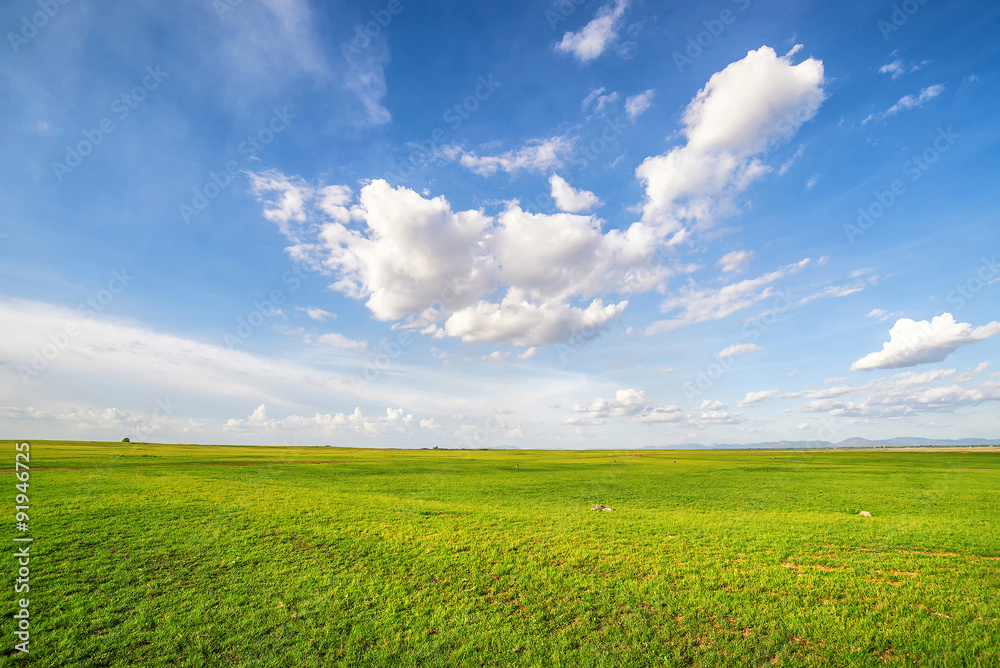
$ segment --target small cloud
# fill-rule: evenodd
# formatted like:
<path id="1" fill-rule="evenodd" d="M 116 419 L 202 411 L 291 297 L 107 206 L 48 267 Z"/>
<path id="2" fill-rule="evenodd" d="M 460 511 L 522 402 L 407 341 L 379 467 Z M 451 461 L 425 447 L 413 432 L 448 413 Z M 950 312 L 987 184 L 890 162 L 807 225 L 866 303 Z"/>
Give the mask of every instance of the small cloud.
<path id="1" fill-rule="evenodd" d="M 786 373 L 784 375 L 789 378 L 796 376 L 800 371 L 800 370 L 796 368 L 790 370 Z"/>
<path id="2" fill-rule="evenodd" d="M 738 402 L 738 407 L 745 407 L 768 400 L 771 396 L 775 394 L 777 390 L 764 390 L 766 391 L 748 392 L 743 400 Z"/>
<path id="3" fill-rule="evenodd" d="M 726 273 L 734 273 L 742 270 L 746 264 L 754 255 L 753 251 L 741 250 L 726 253 L 716 264 Z"/>
<path id="4" fill-rule="evenodd" d="M 740 344 L 727 347 L 718 353 L 718 357 L 734 357 L 743 355 L 762 350 L 762 347 L 756 344 L 749 344 Z"/>
<path id="5" fill-rule="evenodd" d="M 319 308 L 311 307 L 304 308 L 302 307 L 297 307 L 296 311 L 305 311 L 309 318 L 322 322 L 325 322 L 329 320 L 335 320 L 338 318 L 337 314 Z"/>
<path id="6" fill-rule="evenodd" d="M 652 103 L 652 99 L 655 94 L 655 89 L 649 89 L 638 95 L 627 97 L 625 105 L 626 113 L 631 121 L 635 121 L 636 118 L 649 109 Z"/>
<path id="7" fill-rule="evenodd" d="M 483 359 L 499 362 L 503 362 L 508 360 L 511 352 L 505 351 L 502 352 L 498 350 L 491 353 L 487 355 L 485 355 Z"/>
<path id="8" fill-rule="evenodd" d="M 944 92 L 945 88 L 942 84 L 936 84 L 922 89 L 918 95 L 907 95 L 899 99 L 897 103 L 881 114 L 874 114 L 870 115 L 862 121 L 863 125 L 873 120 L 884 119 L 894 115 L 902 111 L 921 107 L 928 101 L 940 96 Z"/>
<path id="9" fill-rule="evenodd" d="M 782 164 L 778 171 L 778 175 L 784 175 L 804 153 L 806 146 L 804 145 L 800 145 L 794 154 Z"/>
<path id="10" fill-rule="evenodd" d="M 806 189 L 812 189 L 817 184 L 819 179 L 819 175 L 814 175 L 807 181 L 805 185 Z"/>
<path id="11" fill-rule="evenodd" d="M 898 59 L 879 68 L 879 73 L 886 74 L 890 74 L 893 79 L 895 79 L 905 73 L 905 69 L 902 63 L 902 61 Z"/>
<path id="12" fill-rule="evenodd" d="M 365 351 L 368 345 L 362 341 L 355 341 L 339 333 L 328 333 L 321 336 L 317 339 L 319 343 L 338 348 Z"/>
<path id="13" fill-rule="evenodd" d="M 536 355 L 538 351 L 537 347 L 530 347 L 523 352 L 517 355 L 517 360 L 526 360 L 530 359 Z"/>
<path id="14" fill-rule="evenodd" d="M 621 20 L 628 5 L 628 0 L 617 0 L 600 8 L 592 21 L 577 32 L 567 32 L 556 46 L 557 51 L 571 54 L 581 62 L 586 63 L 599 57 L 605 50 L 618 36 Z"/>

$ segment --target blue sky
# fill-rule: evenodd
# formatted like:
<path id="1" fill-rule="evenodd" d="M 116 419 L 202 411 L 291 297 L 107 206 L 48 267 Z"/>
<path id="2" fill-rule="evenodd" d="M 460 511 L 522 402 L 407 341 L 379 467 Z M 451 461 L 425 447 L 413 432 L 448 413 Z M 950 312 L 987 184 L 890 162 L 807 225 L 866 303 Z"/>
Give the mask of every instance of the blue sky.
<path id="1" fill-rule="evenodd" d="M 2 91 L 0 161 L 0 425 L 9 437 L 416 447 L 633 447 L 866 437 L 995 438 L 1000 434 L 997 184 L 1000 165 L 997 118 L 1000 10 L 995 3 L 641 2 L 434 3 L 400 0 L 344 4 L 285 0 L 107 3 L 39 0 L 8 2 L 0 12 Z"/>

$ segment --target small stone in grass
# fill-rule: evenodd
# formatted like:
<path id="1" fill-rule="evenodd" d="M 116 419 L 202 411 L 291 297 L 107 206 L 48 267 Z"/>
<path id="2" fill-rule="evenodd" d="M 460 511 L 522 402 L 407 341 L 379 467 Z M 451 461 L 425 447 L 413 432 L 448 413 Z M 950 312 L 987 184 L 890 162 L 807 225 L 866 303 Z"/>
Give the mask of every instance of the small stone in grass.
<path id="1" fill-rule="evenodd" d="M 590 509 L 590 510 L 597 511 L 611 511 L 614 510 L 610 507 L 605 506 L 601 504 L 596 504 L 595 506 Z"/>
<path id="2" fill-rule="evenodd" d="M 861 511 L 859 514 L 859 516 L 868 517 L 872 517 L 872 514 L 868 511 Z"/>

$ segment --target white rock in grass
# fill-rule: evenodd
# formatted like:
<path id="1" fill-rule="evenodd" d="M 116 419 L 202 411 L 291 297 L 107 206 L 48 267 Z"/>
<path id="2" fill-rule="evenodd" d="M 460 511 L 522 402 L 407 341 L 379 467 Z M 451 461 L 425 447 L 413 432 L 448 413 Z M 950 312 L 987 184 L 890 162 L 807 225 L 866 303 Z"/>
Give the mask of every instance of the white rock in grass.
<path id="1" fill-rule="evenodd" d="M 872 514 L 868 511 L 861 511 L 859 514 L 859 516 L 868 517 L 872 517 Z"/>
<path id="2" fill-rule="evenodd" d="M 601 504 L 596 504 L 595 506 L 590 509 L 590 510 L 599 511 L 611 511 L 614 510 L 610 507 L 605 506 Z"/>

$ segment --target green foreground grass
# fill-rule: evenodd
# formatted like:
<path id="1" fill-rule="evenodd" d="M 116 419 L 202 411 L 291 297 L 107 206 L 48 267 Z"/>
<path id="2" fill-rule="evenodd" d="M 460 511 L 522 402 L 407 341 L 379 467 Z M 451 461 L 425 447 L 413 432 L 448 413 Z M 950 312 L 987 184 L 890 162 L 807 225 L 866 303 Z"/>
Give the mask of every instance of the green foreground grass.
<path id="1" fill-rule="evenodd" d="M 430 451 L 186 446 L 32 441 L 31 446 L 31 655 L 13 652 L 14 574 L 5 566 L 3 665 L 62 666 L 939 666 L 1000 666 L 1000 505 L 1000 451 L 646 451 L 638 452 Z M 14 473 L 5 473 L 8 499 L 16 495 Z M 8 440 L 3 450 L 12 469 L 15 449 Z M 596 502 L 613 507 L 614 512 L 590 512 Z"/>

